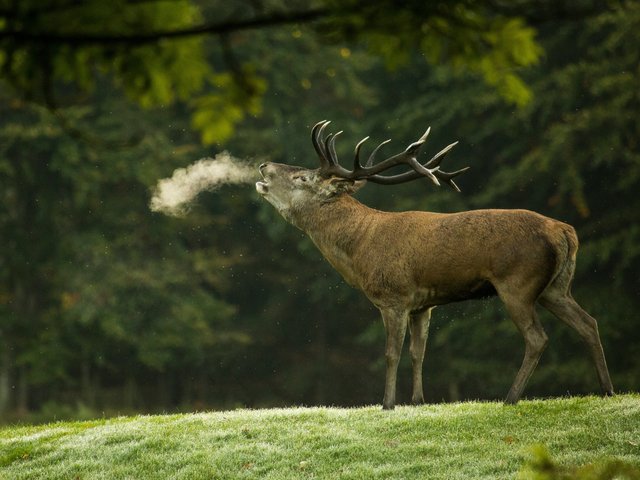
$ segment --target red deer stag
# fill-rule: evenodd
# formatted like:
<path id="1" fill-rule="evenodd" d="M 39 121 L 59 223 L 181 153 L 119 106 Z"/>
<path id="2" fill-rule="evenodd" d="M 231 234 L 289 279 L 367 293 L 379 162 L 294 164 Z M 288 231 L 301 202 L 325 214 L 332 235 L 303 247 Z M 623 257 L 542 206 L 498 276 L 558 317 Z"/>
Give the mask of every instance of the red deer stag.
<path id="1" fill-rule="evenodd" d="M 366 138 L 356 145 L 353 170 L 345 169 L 338 162 L 334 143 L 340 132 L 322 137 L 329 122 L 324 120 L 312 128 L 312 142 L 320 161 L 320 168 L 312 169 L 268 162 L 259 166 L 263 181 L 256 182 L 256 189 L 288 221 L 308 235 L 333 267 L 352 285 L 360 289 L 381 312 L 386 332 L 386 378 L 383 409 L 393 409 L 395 404 L 397 368 L 407 327 L 410 333 L 410 351 L 413 368 L 413 403 L 423 403 L 422 368 L 432 308 L 436 306 L 468 299 L 498 295 L 525 341 L 524 359 L 505 400 L 509 405 L 518 401 L 549 339 L 535 313 L 536 301 L 578 332 L 587 345 L 596 369 L 602 392 L 611 396 L 613 390 L 595 319 L 583 310 L 572 297 L 570 289 L 575 266 L 578 242 L 575 230 L 569 225 L 527 210 L 478 210 L 448 214 L 414 211 L 393 213 L 371 209 L 350 196 L 368 181 L 384 185 L 397 184 L 425 177 L 437 185 L 444 183 L 455 190 L 460 191 L 452 179 L 468 168 L 449 173 L 439 170 L 439 163 L 457 142 L 446 147 L 422 165 L 416 158 L 430 130 L 403 152 L 376 163 L 374 157 L 384 142 L 375 149 L 363 167 L 358 155 Z M 394 175 L 380 175 L 384 171 L 401 164 L 409 165 L 412 170 Z"/>

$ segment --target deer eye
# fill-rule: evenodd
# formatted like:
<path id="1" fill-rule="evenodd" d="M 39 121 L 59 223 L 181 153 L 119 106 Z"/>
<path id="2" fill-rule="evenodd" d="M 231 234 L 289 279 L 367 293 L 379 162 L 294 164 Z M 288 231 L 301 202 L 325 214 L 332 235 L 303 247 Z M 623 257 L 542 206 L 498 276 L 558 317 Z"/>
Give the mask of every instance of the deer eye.
<path id="1" fill-rule="evenodd" d="M 307 182 L 308 180 L 308 178 L 306 176 L 302 175 L 294 178 L 296 178 L 296 180 L 299 180 L 303 182 Z"/>

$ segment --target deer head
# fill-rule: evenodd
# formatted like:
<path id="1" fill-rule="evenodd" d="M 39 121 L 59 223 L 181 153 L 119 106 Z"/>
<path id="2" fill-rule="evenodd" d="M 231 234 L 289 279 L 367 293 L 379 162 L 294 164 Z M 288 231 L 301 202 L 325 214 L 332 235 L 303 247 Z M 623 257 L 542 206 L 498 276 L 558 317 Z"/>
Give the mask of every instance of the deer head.
<path id="1" fill-rule="evenodd" d="M 348 170 L 339 164 L 335 148 L 336 139 L 342 132 L 322 136 L 330 121 L 321 121 L 313 127 L 311 137 L 314 148 L 319 157 L 320 168 L 312 169 L 269 162 L 261 165 L 260 170 L 264 180 L 256 183 L 256 190 L 280 212 L 284 218 L 295 224 L 297 215 L 311 205 L 315 206 L 332 201 L 344 194 L 352 194 L 360 188 L 368 181 L 386 185 L 403 183 L 425 177 L 437 185 L 444 183 L 456 191 L 461 191 L 452 179 L 470 168 L 468 167 L 449 173 L 440 170 L 440 164 L 446 155 L 458 142 L 454 142 L 443 149 L 426 162 L 422 164 L 416 159 L 430 132 L 430 128 L 415 142 L 411 144 L 402 152 L 376 163 L 376 156 L 381 147 L 387 144 L 390 140 L 380 143 L 372 152 L 363 167 L 360 160 L 360 151 L 368 136 L 356 144 L 353 170 Z M 382 175 L 381 173 L 402 164 L 410 166 L 412 170 L 394 175 Z"/>

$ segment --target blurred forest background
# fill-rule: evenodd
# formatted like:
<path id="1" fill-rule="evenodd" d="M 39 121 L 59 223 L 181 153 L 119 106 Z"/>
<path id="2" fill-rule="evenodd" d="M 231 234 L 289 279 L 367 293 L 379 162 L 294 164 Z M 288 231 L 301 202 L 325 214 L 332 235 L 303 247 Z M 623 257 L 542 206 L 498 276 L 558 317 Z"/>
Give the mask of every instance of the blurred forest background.
<path id="1" fill-rule="evenodd" d="M 597 319 L 616 390 L 637 390 L 640 382 L 640 39 L 639 1 L 516 1 L 264 0 L 0 0 L 0 411 L 5 421 L 78 417 L 124 413 L 296 405 L 361 405 L 381 402 L 384 379 L 384 339 L 381 319 L 362 294 L 345 284 L 301 233 L 287 223 L 248 186 L 225 187 L 202 195 L 186 217 L 173 218 L 149 211 L 152 186 L 178 168 L 224 150 L 256 164 L 266 159 L 312 167 L 317 163 L 309 138 L 310 126 L 327 117 L 343 134 L 337 151 L 347 162 L 357 141 L 368 134 L 376 141 L 393 138 L 387 153 L 397 152 L 432 126 L 427 155 L 458 139 L 460 143 L 446 161 L 446 170 L 472 166 L 460 180 L 461 195 L 422 180 L 394 188 L 370 184 L 357 195 L 365 204 L 389 210 L 424 209 L 446 212 L 478 208 L 528 208 L 575 225 L 581 241 L 573 296 Z M 429 402 L 503 398 L 521 362 L 524 342 L 496 299 L 436 308 L 425 363 L 425 392 Z M 574 332 L 541 311 L 551 341 L 525 393 L 530 397 L 598 392 L 597 380 L 586 351 Z M 400 365 L 399 402 L 409 401 L 410 373 L 408 357 Z"/>

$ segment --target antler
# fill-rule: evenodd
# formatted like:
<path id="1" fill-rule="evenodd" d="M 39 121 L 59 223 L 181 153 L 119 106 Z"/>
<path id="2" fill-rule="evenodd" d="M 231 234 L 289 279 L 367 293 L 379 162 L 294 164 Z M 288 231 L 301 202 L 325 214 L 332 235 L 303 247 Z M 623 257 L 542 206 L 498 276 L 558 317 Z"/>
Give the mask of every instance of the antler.
<path id="1" fill-rule="evenodd" d="M 469 166 L 451 173 L 441 171 L 439 166 L 446 155 L 458 142 L 454 142 L 443 149 L 422 165 L 416 158 L 430 133 L 430 128 L 415 142 L 411 144 L 402 152 L 375 164 L 375 157 L 381 147 L 390 142 L 390 140 L 383 141 L 373 150 L 364 167 L 360 161 L 360 149 L 369 137 L 365 137 L 356 145 L 353 170 L 348 170 L 339 164 L 335 148 L 335 141 L 342 131 L 335 134 L 328 134 L 325 138 L 321 138 L 325 129 L 331 122 L 324 120 L 315 124 L 312 130 L 312 142 L 320 160 L 320 170 L 325 173 L 353 180 L 367 180 L 375 183 L 388 185 L 404 183 L 422 177 L 426 177 L 439 186 L 441 181 L 460 193 L 459 187 L 453 182 L 453 178 L 468 170 Z M 405 164 L 410 166 L 413 170 L 394 175 L 380 175 L 380 173 L 400 164 Z"/>

